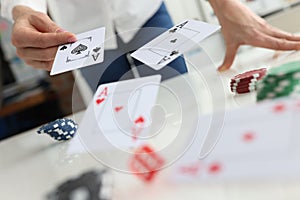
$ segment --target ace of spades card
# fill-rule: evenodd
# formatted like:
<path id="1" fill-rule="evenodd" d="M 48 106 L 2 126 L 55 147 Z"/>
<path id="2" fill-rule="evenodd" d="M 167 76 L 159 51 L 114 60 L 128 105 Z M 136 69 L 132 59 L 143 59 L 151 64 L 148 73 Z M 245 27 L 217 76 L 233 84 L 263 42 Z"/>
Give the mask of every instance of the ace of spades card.
<path id="1" fill-rule="evenodd" d="M 171 28 L 167 31 L 160 35 L 156 38 L 137 50 L 131 54 L 132 57 L 140 61 L 154 69 L 159 70 L 174 60 L 187 51 L 195 45 L 212 34 L 220 28 L 220 26 L 205 23 L 200 21 L 192 20 L 187 20 Z"/>
<path id="2" fill-rule="evenodd" d="M 73 70 L 84 67 L 103 62 L 104 58 L 104 45 L 105 31 L 105 27 L 100 28 L 96 29 L 77 35 L 77 40 L 76 42 L 59 46 L 56 55 L 50 75 L 54 75 Z"/>

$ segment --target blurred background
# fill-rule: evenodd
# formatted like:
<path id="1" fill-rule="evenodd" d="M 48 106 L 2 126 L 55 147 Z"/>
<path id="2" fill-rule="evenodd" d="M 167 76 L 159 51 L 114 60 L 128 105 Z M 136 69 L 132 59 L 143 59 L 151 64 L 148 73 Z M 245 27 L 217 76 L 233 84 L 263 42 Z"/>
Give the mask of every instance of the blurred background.
<path id="1" fill-rule="evenodd" d="M 0 140 L 7 138 L 27 130 L 69 114 L 85 109 L 87 103 L 84 99 L 88 95 L 81 85 L 81 81 L 75 82 L 74 74 L 70 72 L 55 76 L 50 77 L 47 72 L 39 70 L 33 69 L 21 61 L 16 55 L 15 50 L 10 42 L 11 24 L 3 18 L 0 18 L 0 115 Z M 286 31 L 294 33 L 299 32 L 299 27 L 296 23 L 300 16 L 300 0 L 241 0 L 259 15 L 266 19 L 269 23 Z M 167 6 L 175 24 L 189 18 L 196 19 L 216 24 L 218 23 L 217 19 L 212 9 L 207 1 L 203 0 L 164 0 Z M 214 42 L 218 43 L 222 42 L 222 38 L 219 33 L 218 40 L 210 39 L 208 45 L 212 48 L 207 50 L 212 58 L 214 62 L 218 63 L 222 58 L 224 54 L 224 50 L 220 48 L 214 48 Z M 74 88 L 77 92 L 73 93 Z"/>

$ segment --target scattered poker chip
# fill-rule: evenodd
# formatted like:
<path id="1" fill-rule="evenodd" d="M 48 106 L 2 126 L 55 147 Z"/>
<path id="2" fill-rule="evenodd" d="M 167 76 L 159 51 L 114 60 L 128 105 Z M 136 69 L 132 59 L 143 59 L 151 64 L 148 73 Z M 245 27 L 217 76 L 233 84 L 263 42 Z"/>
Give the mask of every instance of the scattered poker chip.
<path id="1" fill-rule="evenodd" d="M 270 69 L 267 75 L 261 80 L 257 83 L 257 101 L 261 101 L 269 99 L 272 99 L 294 95 L 299 95 L 300 93 L 300 61 L 293 61 L 295 62 L 290 62 Z"/>
<path id="2" fill-rule="evenodd" d="M 64 141 L 73 138 L 76 133 L 78 126 L 73 120 L 64 118 L 65 119 L 58 119 L 54 121 L 40 127 L 38 131 L 36 132 L 39 134 L 47 134 L 57 141 Z"/>
<path id="3" fill-rule="evenodd" d="M 80 199 L 101 200 L 112 200 L 113 180 L 112 175 L 109 171 L 105 170 L 100 171 L 96 170 L 94 171 L 89 171 L 84 173 L 78 177 L 73 179 L 68 180 L 60 185 L 52 192 L 47 195 L 48 200 L 76 200 Z"/>
<path id="4" fill-rule="evenodd" d="M 242 94 L 251 92 L 256 91 L 256 87 L 257 81 L 261 80 L 266 74 L 267 73 L 267 69 L 265 68 L 260 68 L 262 69 L 258 69 L 245 72 L 237 75 L 230 79 L 230 87 L 232 92 L 238 94 Z"/>

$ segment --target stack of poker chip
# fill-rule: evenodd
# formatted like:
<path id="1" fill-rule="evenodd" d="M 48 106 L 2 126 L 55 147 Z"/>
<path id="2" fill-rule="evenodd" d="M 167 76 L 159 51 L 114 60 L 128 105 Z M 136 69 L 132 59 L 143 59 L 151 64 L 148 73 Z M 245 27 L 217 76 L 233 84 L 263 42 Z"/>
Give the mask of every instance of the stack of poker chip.
<path id="1" fill-rule="evenodd" d="M 292 95 L 296 95 L 300 94 L 300 61 L 293 61 L 295 62 L 290 62 L 270 69 L 267 75 L 262 80 L 258 82 L 257 87 L 257 101 L 260 101 L 268 99 L 273 99 L 281 97 L 284 97 Z"/>
<path id="2" fill-rule="evenodd" d="M 256 85 L 257 81 L 262 79 L 266 74 L 267 71 L 266 68 L 260 68 L 262 69 L 258 69 L 245 72 L 241 74 L 239 74 L 233 77 L 230 82 L 230 87 L 232 92 L 238 94 L 242 94 L 251 92 L 256 90 Z"/>
<path id="3" fill-rule="evenodd" d="M 65 119 L 58 119 L 43 126 L 37 131 L 39 135 L 40 134 L 47 134 L 54 139 L 58 141 L 64 141 L 73 138 L 77 130 L 78 126 L 73 120 L 64 118 Z"/>

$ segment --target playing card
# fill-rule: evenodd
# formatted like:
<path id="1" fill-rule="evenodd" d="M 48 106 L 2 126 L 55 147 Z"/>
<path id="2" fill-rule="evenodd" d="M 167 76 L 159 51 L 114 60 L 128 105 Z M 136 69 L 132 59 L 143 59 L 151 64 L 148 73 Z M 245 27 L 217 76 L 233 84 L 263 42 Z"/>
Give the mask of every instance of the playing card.
<path id="1" fill-rule="evenodd" d="M 70 152 L 82 152 L 83 148 L 77 147 L 80 146 L 78 139 L 80 139 L 89 150 L 95 151 L 111 149 L 116 147 L 126 149 L 137 146 L 140 142 L 137 138 L 138 136 L 146 134 L 149 129 L 145 127 L 151 123 L 151 109 L 155 104 L 161 77 L 160 75 L 155 75 L 147 77 L 123 81 L 105 84 L 99 86 L 79 126 L 77 134 L 79 137 L 73 139 L 77 140 L 73 142 L 70 148 Z"/>
<path id="2" fill-rule="evenodd" d="M 187 20 L 173 27 L 145 45 L 130 55 L 134 58 L 142 62 L 156 70 L 159 70 L 191 48 L 202 40 L 206 38 L 221 28 L 218 26 L 194 20 Z"/>
<path id="3" fill-rule="evenodd" d="M 236 110 L 228 111 L 224 121 L 224 125 L 220 140 L 216 144 L 212 151 L 205 157 L 199 158 L 199 153 L 201 146 L 203 149 L 203 135 L 202 131 L 207 131 L 206 125 L 200 125 L 198 136 L 195 142 L 189 150 L 180 160 L 175 166 L 176 179 L 201 180 L 239 180 L 265 179 L 293 177 L 293 175 L 300 175 L 299 167 L 300 161 L 297 157 L 299 153 L 299 133 L 298 123 L 300 115 L 298 114 L 299 108 L 298 104 L 300 100 L 286 99 L 279 99 L 281 100 L 266 102 L 253 106 Z M 210 116 L 202 117 L 201 122 L 207 123 Z"/>
<path id="4" fill-rule="evenodd" d="M 96 29 L 77 35 L 77 40 L 76 42 L 59 46 L 56 55 L 50 75 L 54 75 L 69 71 L 99 63 L 103 62 L 104 56 L 104 47 L 105 31 L 105 27 L 100 28 Z"/>

